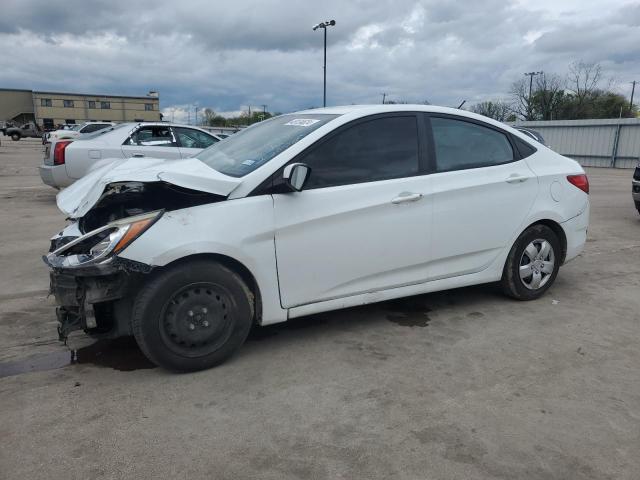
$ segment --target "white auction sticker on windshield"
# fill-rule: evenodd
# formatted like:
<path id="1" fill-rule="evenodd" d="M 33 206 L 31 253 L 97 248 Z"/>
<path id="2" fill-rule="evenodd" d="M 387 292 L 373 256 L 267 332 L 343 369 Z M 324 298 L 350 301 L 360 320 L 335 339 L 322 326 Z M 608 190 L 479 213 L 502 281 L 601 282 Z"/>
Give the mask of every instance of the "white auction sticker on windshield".
<path id="1" fill-rule="evenodd" d="M 321 120 L 313 119 L 294 119 L 290 121 L 284 124 L 284 125 L 297 126 L 301 126 L 306 127 L 314 124 L 320 121 Z"/>

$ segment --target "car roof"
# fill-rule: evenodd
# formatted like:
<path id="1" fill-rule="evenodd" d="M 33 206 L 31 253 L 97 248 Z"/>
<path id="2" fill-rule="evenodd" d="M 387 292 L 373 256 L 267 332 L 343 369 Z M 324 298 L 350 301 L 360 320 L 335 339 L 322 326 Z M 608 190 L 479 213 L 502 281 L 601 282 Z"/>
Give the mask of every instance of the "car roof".
<path id="1" fill-rule="evenodd" d="M 320 113 L 341 115 L 354 113 L 365 115 L 380 113 L 412 111 L 420 111 L 438 113 L 445 113 L 459 115 L 463 115 L 472 117 L 477 115 L 467 111 L 454 108 L 431 105 L 417 104 L 365 104 L 361 105 L 349 105 L 310 109 L 301 111 L 294 113 L 303 114 L 320 114 Z"/>
<path id="2" fill-rule="evenodd" d="M 416 104 L 375 104 L 371 105 L 355 105 L 337 106 L 311 109 L 295 112 L 295 114 L 329 114 L 343 116 L 347 116 L 351 119 L 356 119 L 360 117 L 384 113 L 403 112 L 419 112 L 436 113 L 454 115 L 479 121 L 496 126 L 504 130 L 510 131 L 527 140 L 531 138 L 527 135 L 514 129 L 505 123 L 468 111 L 456 108 L 432 105 Z"/>

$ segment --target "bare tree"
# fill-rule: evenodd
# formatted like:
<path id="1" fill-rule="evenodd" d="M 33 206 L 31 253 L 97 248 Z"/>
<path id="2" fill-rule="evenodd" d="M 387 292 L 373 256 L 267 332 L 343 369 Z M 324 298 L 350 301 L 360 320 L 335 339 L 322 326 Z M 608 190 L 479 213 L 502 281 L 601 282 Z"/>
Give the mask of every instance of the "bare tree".
<path id="1" fill-rule="evenodd" d="M 531 100 L 532 104 L 532 109 L 537 118 L 544 120 L 551 120 L 564 98 L 564 83 L 561 77 L 555 74 L 547 75 L 543 73 L 536 78 L 536 86 L 535 95 L 533 95 Z"/>
<path id="2" fill-rule="evenodd" d="M 567 78 L 568 88 L 575 97 L 579 105 L 583 104 L 586 98 L 590 96 L 593 92 L 599 88 L 599 84 L 602 76 L 602 70 L 600 64 L 594 63 L 587 63 L 580 61 L 570 63 Z"/>
<path id="3" fill-rule="evenodd" d="M 511 100 L 511 110 L 517 115 L 527 120 L 533 120 L 535 119 L 533 114 L 534 110 L 532 107 L 532 97 L 529 96 L 529 83 L 523 78 L 513 83 L 510 90 Z"/>
<path id="4" fill-rule="evenodd" d="M 214 111 L 210 108 L 204 108 L 202 111 L 201 120 L 201 124 L 204 125 L 211 125 L 211 122 L 216 115 Z"/>
<path id="5" fill-rule="evenodd" d="M 497 100 L 495 101 L 486 101 L 475 104 L 471 106 L 470 111 L 500 121 L 506 121 L 511 113 L 511 108 L 509 104 L 501 100 Z"/>

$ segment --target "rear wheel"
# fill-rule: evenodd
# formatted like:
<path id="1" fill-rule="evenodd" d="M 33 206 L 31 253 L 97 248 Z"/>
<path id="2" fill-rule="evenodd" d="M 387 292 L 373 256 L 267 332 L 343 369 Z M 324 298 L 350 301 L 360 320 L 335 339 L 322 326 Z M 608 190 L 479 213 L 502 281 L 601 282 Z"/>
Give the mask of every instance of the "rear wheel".
<path id="1" fill-rule="evenodd" d="M 501 281 L 502 290 L 508 295 L 519 300 L 531 300 L 536 299 L 543 295 L 553 283 L 559 271 L 561 246 L 557 236 L 552 229 L 544 225 L 534 225 L 523 232 L 515 243 L 510 252 L 505 265 Z"/>
<path id="2" fill-rule="evenodd" d="M 239 276 L 222 265 L 210 260 L 200 260 L 174 266 L 163 272 L 142 289 L 138 295 L 133 308 L 132 323 L 134 335 L 141 349 L 152 362 L 167 369 L 179 371 L 194 371 L 212 367 L 226 360 L 244 343 L 252 324 L 253 314 L 253 295 Z"/>

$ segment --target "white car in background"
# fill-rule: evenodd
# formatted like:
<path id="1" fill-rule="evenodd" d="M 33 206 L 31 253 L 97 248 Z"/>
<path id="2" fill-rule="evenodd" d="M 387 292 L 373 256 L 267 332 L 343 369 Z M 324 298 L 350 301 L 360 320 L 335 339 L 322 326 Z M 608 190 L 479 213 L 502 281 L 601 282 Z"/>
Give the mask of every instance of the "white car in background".
<path id="1" fill-rule="evenodd" d="M 44 183 L 58 189 L 70 185 L 93 169 L 117 159 L 150 157 L 171 160 L 189 157 L 221 140 L 217 136 L 196 127 L 161 122 L 151 123 L 126 123 L 113 125 L 75 139 L 58 139 L 46 144 L 43 164 L 39 167 L 40 175 Z"/>
<path id="2" fill-rule="evenodd" d="M 95 132 L 115 125 L 113 122 L 85 122 L 85 123 L 72 126 L 71 128 L 65 128 L 46 133 L 44 135 L 44 141 L 47 142 L 60 139 L 75 139 L 81 137 L 81 135 Z"/>
<path id="3" fill-rule="evenodd" d="M 497 281 L 507 295 L 523 301 L 537 299 L 552 286 L 562 264 L 576 257 L 584 247 L 589 220 L 589 184 L 583 168 L 575 161 L 557 154 L 525 134 L 489 118 L 456 109 L 419 105 L 375 105 L 324 108 L 283 115 L 255 124 L 193 157 L 171 162 L 151 158 L 123 160 L 98 168 L 57 196 L 57 205 L 72 222 L 51 240 L 50 252 L 44 259 L 51 269 L 51 292 L 56 296 L 60 338 L 80 329 L 98 339 L 134 335 L 142 351 L 156 364 L 174 370 L 198 370 L 219 364 L 240 347 L 254 324 L 265 325 L 316 313 L 429 292 Z M 537 309 L 537 303 L 522 308 Z"/>

